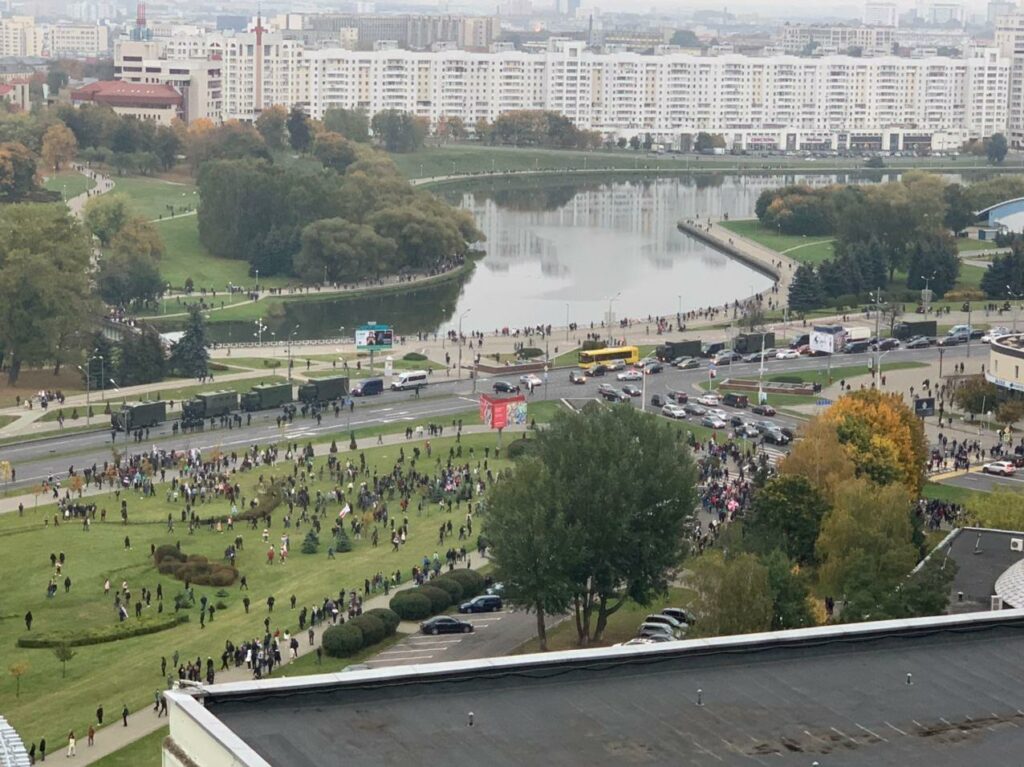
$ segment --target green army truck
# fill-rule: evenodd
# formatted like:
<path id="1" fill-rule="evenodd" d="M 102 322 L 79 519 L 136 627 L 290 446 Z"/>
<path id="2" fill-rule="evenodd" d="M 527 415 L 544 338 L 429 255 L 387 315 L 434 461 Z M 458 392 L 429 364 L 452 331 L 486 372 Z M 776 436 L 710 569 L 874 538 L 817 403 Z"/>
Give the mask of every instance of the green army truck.
<path id="1" fill-rule="evenodd" d="M 305 404 L 322 404 L 346 396 L 349 392 L 349 379 L 346 375 L 326 378 L 314 379 L 298 387 L 298 399 Z"/>
<path id="2" fill-rule="evenodd" d="M 237 409 L 239 396 L 236 391 L 220 391 L 199 393 L 193 398 L 183 403 L 181 421 L 184 426 L 200 425 L 204 419 L 217 418 L 228 414 Z"/>
<path id="3" fill-rule="evenodd" d="M 120 410 L 111 414 L 111 424 L 114 429 L 120 431 L 131 430 L 141 428 L 149 428 L 165 421 L 167 416 L 166 409 L 166 402 L 162 401 L 154 402 L 136 402 L 124 404 Z"/>
<path id="4" fill-rule="evenodd" d="M 259 384 L 253 387 L 251 391 L 241 394 L 241 409 L 246 412 L 274 409 L 293 401 L 292 383 L 281 383 Z"/>

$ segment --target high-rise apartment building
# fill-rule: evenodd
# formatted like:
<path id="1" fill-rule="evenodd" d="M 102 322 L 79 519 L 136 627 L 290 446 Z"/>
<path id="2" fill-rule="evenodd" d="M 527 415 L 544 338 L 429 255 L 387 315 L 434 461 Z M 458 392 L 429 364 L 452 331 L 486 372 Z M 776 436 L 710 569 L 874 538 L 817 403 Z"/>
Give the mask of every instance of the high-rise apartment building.
<path id="1" fill-rule="evenodd" d="M 0 56 L 22 57 L 35 56 L 47 58 L 99 56 L 107 53 L 109 49 L 107 27 L 100 24 L 37 24 L 33 16 L 15 16 L 0 19 Z"/>
<path id="2" fill-rule="evenodd" d="M 781 43 L 785 53 L 797 55 L 814 46 L 837 51 L 845 51 L 852 48 L 860 49 L 864 55 L 882 55 L 891 53 L 896 37 L 896 27 L 849 25 L 813 25 L 792 24 L 782 27 Z"/>
<path id="3" fill-rule="evenodd" d="M 995 42 L 1001 54 L 1011 62 L 1010 78 L 1008 86 L 1008 138 L 1010 145 L 1019 148 L 1024 146 L 1024 15 L 1020 13 L 999 17 L 996 24 Z"/>
<path id="4" fill-rule="evenodd" d="M 181 116 L 187 123 L 202 118 L 220 122 L 223 116 L 223 85 L 220 62 L 205 57 L 185 58 L 169 58 L 164 56 L 161 43 L 152 41 L 120 41 L 115 47 L 115 78 L 129 83 L 170 85 L 182 95 Z"/>
<path id="5" fill-rule="evenodd" d="M 865 6 L 863 21 L 865 25 L 893 27 L 898 25 L 899 16 L 897 7 L 895 3 L 881 2 L 867 2 Z"/>

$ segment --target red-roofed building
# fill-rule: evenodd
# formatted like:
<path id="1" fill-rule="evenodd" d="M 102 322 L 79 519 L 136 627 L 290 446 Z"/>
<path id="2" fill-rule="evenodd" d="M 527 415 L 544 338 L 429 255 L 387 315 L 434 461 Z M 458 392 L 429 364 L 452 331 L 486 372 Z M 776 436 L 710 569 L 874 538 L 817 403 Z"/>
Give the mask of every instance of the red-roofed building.
<path id="1" fill-rule="evenodd" d="M 29 84 L 28 80 L 22 79 L 12 79 L 6 82 L 0 83 L 0 100 L 7 102 L 12 105 L 17 111 L 27 111 L 31 108 Z"/>
<path id="2" fill-rule="evenodd" d="M 164 125 L 170 125 L 173 119 L 181 116 L 183 104 L 182 94 L 172 86 L 165 84 L 150 84 L 132 83 L 116 81 L 97 81 L 71 92 L 71 104 L 93 103 L 111 107 L 117 114 L 135 117 L 139 119 L 154 121 Z"/>

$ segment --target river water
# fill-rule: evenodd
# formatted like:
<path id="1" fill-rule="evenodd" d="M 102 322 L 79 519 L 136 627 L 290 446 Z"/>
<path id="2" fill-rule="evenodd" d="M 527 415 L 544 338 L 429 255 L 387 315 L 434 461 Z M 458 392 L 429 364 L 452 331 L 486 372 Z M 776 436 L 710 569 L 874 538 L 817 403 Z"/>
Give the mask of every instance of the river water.
<path id="1" fill-rule="evenodd" d="M 678 232 L 676 221 L 691 218 L 751 218 L 757 196 L 765 189 L 789 183 L 827 184 L 837 182 L 890 180 L 887 176 L 854 179 L 845 175 L 716 175 L 661 178 L 652 180 L 503 178 L 479 182 L 469 191 L 443 193 L 448 201 L 472 212 L 487 239 L 483 246 L 486 252 L 469 277 L 415 290 L 363 298 L 295 301 L 287 304 L 283 315 L 265 319 L 268 329 L 283 338 L 298 323 L 300 338 L 331 338 L 351 334 L 354 327 L 369 321 L 392 324 L 398 333 L 434 332 L 457 327 L 461 315 L 463 332 L 542 324 L 599 324 L 611 310 L 614 318 L 644 318 L 730 302 L 770 288 L 771 279 Z M 249 322 L 211 323 L 212 335 L 216 341 L 248 340 L 253 331 Z"/>

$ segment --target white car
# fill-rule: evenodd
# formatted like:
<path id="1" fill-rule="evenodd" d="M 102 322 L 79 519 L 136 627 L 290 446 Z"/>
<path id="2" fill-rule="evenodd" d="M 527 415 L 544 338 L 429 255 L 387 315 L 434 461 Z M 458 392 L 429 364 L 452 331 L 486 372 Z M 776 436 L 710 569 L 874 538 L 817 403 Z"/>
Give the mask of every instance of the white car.
<path id="1" fill-rule="evenodd" d="M 1008 335 L 1010 332 L 1006 327 L 997 327 L 989 330 L 986 334 L 981 337 L 980 341 L 983 343 L 991 343 L 991 341 L 1004 335 Z"/>
<path id="2" fill-rule="evenodd" d="M 525 374 L 520 376 L 519 381 L 523 385 L 536 387 L 542 385 L 544 381 L 534 374 Z"/>
<path id="3" fill-rule="evenodd" d="M 611 360 L 604 363 L 609 371 L 623 370 L 626 366 L 625 360 L 617 359 L 615 360 Z"/>
<path id="4" fill-rule="evenodd" d="M 644 623 L 663 623 L 671 627 L 676 635 L 680 635 L 685 634 L 688 629 L 688 625 L 677 620 L 669 615 L 661 614 L 649 614 L 644 619 Z"/>
<path id="5" fill-rule="evenodd" d="M 671 404 L 664 405 L 661 411 L 666 417 L 677 419 L 685 419 L 687 415 L 685 408 L 681 405 Z"/>
<path id="6" fill-rule="evenodd" d="M 617 374 L 616 378 L 620 381 L 638 381 L 643 379 L 643 375 L 642 371 L 634 369 L 630 369 Z"/>
<path id="7" fill-rule="evenodd" d="M 784 349 L 776 352 L 775 358 L 779 360 L 798 359 L 801 357 L 798 351 L 794 349 Z"/>
<path id="8" fill-rule="evenodd" d="M 1006 461 L 996 461 L 984 465 L 982 469 L 983 473 L 994 474 L 1004 476 L 1011 476 L 1015 473 L 1016 468 L 1012 462 Z"/>
<path id="9" fill-rule="evenodd" d="M 717 418 L 723 421 L 728 421 L 730 417 L 728 413 L 722 409 L 714 408 L 709 408 L 706 415 Z"/>
<path id="10" fill-rule="evenodd" d="M 718 406 L 720 403 L 719 395 L 708 393 L 697 398 L 697 402 L 702 405 L 713 407 Z"/>

